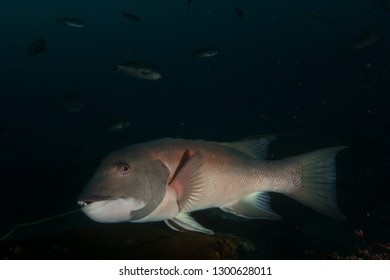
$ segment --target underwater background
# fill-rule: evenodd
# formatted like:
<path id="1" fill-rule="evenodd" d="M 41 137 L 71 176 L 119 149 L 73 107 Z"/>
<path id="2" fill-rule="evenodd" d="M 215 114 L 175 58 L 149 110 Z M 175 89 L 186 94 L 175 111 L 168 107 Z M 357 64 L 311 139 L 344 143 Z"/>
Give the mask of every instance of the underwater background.
<path id="1" fill-rule="evenodd" d="M 278 159 L 325 147 L 344 145 L 350 147 L 337 156 L 337 173 L 338 205 L 347 218 L 343 223 L 325 217 L 282 195 L 272 194 L 272 208 L 284 218 L 280 221 L 234 219 L 215 209 L 200 211 L 193 214 L 201 224 L 212 227 L 218 234 L 212 237 L 194 233 L 173 232 L 161 222 L 144 224 L 98 224 L 77 213 L 33 225 L 22 226 L 0 243 L 0 259 L 100 259 L 153 258 L 323 259 L 348 258 L 389 259 L 390 237 L 390 98 L 389 94 L 390 76 L 390 0 L 283 0 L 279 1 L 237 0 L 130 0 L 96 1 L 2 0 L 0 90 L 0 189 L 0 238 L 8 233 L 14 225 L 33 222 L 78 208 L 77 197 L 104 154 L 127 145 L 163 137 L 210 140 L 225 142 L 256 135 L 273 134 L 279 136 L 270 146 L 268 159 Z M 151 80 L 132 76 L 116 67 L 122 61 L 143 61 L 155 66 L 161 74 L 161 79 Z M 219 53 L 210 57 L 194 57 L 193 53 L 206 47 L 216 49 Z"/>

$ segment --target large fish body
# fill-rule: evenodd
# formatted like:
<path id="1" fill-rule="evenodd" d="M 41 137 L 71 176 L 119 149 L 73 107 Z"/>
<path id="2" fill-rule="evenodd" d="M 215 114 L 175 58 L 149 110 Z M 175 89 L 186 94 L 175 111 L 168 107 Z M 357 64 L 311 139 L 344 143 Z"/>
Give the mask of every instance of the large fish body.
<path id="1" fill-rule="evenodd" d="M 228 143 L 222 143 L 199 140 L 161 139 L 122 148 L 107 155 L 79 198 L 79 202 L 84 213 L 92 219 L 99 222 L 140 222 L 165 221 L 167 225 L 176 230 L 189 230 L 212 234 L 212 230 L 203 227 L 190 216 L 190 212 L 214 207 L 218 207 L 224 211 L 246 218 L 273 219 L 280 219 L 279 215 L 273 212 L 270 207 L 269 192 L 281 193 L 290 197 L 321 213 L 337 219 L 344 219 L 343 214 L 337 209 L 335 189 L 335 156 L 343 147 L 328 148 L 297 156 L 275 161 L 265 160 L 269 143 L 275 137 L 269 136 Z"/>

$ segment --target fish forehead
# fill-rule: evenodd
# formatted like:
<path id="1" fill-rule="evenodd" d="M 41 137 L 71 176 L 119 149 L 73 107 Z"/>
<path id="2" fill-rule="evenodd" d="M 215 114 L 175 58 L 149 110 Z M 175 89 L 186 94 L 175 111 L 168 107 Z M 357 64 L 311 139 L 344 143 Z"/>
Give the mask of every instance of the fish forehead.
<path id="1" fill-rule="evenodd" d="M 129 164 L 132 168 L 138 167 L 142 164 L 135 165 L 131 164 L 138 163 L 145 163 L 152 159 L 151 158 L 146 156 L 146 151 L 143 149 L 139 147 L 133 146 L 127 146 L 127 147 L 120 149 L 114 151 L 108 154 L 103 160 L 101 166 L 102 169 L 104 169 L 117 166 L 118 164 L 125 163 Z"/>

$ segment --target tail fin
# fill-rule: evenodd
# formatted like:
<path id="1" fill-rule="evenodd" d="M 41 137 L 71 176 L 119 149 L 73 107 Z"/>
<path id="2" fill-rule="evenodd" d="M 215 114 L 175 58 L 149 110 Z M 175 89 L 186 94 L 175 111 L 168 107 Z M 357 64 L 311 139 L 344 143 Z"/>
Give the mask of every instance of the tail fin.
<path id="1" fill-rule="evenodd" d="M 302 186 L 294 190 L 294 192 L 285 194 L 296 200 L 318 212 L 336 219 L 341 220 L 345 219 L 344 215 L 338 208 L 336 202 L 336 169 L 335 158 L 337 153 L 347 147 L 339 147 L 327 148 L 305 154 L 296 157 L 294 158 L 300 162 L 302 170 Z"/>

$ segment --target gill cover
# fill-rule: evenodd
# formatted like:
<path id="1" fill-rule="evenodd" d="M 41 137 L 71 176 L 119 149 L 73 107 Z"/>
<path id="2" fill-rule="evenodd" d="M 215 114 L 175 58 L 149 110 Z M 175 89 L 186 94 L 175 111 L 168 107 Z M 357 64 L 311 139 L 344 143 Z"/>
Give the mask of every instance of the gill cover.
<path id="1" fill-rule="evenodd" d="M 163 200 L 166 193 L 166 188 L 169 174 L 169 170 L 160 160 L 156 160 L 151 162 L 147 165 L 143 171 L 142 176 L 139 176 L 140 184 L 142 190 L 139 190 L 143 197 L 142 199 L 146 204 L 146 206 L 140 209 L 136 210 L 131 213 L 131 220 L 137 220 L 143 218 L 151 213 L 160 205 Z"/>

